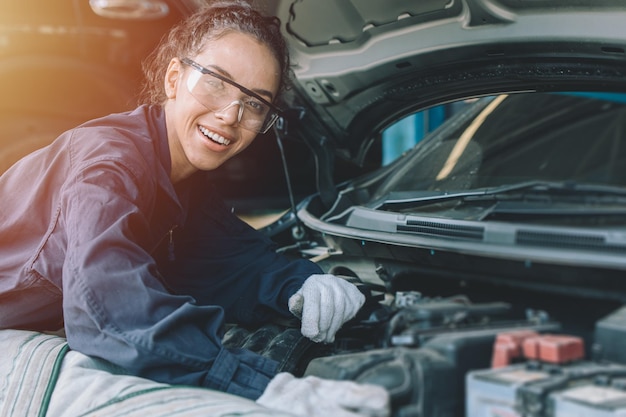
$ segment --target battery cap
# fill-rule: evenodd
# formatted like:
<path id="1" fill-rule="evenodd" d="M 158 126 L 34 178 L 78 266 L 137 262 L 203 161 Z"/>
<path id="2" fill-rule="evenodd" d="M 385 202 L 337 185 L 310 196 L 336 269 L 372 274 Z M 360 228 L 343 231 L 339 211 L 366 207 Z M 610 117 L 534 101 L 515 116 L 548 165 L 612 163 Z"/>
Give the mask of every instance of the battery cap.
<path id="1" fill-rule="evenodd" d="M 580 337 L 565 335 L 560 335 L 545 334 L 527 338 L 523 342 L 523 356 L 528 359 L 532 359 L 555 364 L 561 364 L 579 360 L 584 358 L 584 343 Z"/>
<path id="2" fill-rule="evenodd" d="M 494 344 L 492 359 L 492 368 L 497 368 L 510 365 L 515 359 L 522 358 L 522 343 L 526 338 L 538 336 L 538 333 L 532 330 L 517 330 L 515 331 L 504 332 L 497 335 Z"/>

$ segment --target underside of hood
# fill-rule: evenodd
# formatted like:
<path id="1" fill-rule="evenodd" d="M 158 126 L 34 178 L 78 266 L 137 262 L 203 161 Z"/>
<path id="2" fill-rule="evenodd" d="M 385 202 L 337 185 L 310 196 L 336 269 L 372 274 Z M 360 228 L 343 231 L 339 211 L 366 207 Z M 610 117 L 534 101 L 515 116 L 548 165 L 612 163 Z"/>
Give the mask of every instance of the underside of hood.
<path id="1" fill-rule="evenodd" d="M 605 0 L 397 0 L 380 2 L 317 0 L 290 0 L 277 3 L 274 11 L 284 23 L 284 29 L 290 44 L 295 83 L 285 105 L 305 111 L 294 115 L 307 118 L 307 131 L 311 132 L 311 120 L 320 127 L 313 135 L 324 141 L 331 141 L 341 156 L 359 161 L 369 141 L 387 124 L 399 116 L 437 103 L 493 91 L 556 88 L 598 84 L 623 83 L 626 64 L 623 24 L 626 19 L 626 8 Z"/>
<path id="2" fill-rule="evenodd" d="M 318 0 L 288 0 L 275 3 L 271 11 L 281 19 L 290 45 L 294 82 L 283 103 L 287 110 L 282 134 L 304 141 L 314 150 L 318 164 L 319 188 L 332 189 L 332 174 L 336 156 L 361 165 L 370 146 L 385 128 L 403 116 L 431 106 L 465 98 L 504 92 L 558 90 L 626 90 L 626 44 L 622 25 L 626 18 L 626 7 L 610 0 L 392 0 L 382 2 Z"/>

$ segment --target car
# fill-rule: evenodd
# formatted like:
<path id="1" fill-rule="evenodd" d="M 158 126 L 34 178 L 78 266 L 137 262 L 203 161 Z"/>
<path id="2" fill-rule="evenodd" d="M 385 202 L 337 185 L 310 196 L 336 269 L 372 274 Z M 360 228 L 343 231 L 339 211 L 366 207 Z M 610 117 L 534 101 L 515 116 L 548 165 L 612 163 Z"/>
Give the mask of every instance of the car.
<path id="1" fill-rule="evenodd" d="M 502 0 L 358 2 L 282 1 L 276 8 L 291 44 L 295 83 L 283 102 L 285 113 L 276 130 L 277 140 L 303 142 L 315 153 L 316 192 L 305 198 L 293 197 L 294 207 L 277 220 L 259 229 L 277 242 L 281 252 L 318 261 L 324 270 L 356 282 L 369 297 L 364 310 L 339 333 L 333 346 L 312 346 L 295 354 L 295 373 L 384 384 L 392 394 L 395 416 L 577 415 L 617 415 L 626 409 L 624 385 L 626 301 L 626 34 L 620 27 L 626 16 L 626 6 L 614 1 Z M 413 124 L 435 110 L 444 112 L 445 119 L 425 134 L 413 128 L 411 148 L 398 147 L 391 159 L 385 155 L 395 142 L 405 142 L 395 126 Z M 299 161 L 286 159 L 287 171 Z"/>
<path id="2" fill-rule="evenodd" d="M 626 178 L 625 173 L 626 137 L 626 6 L 611 0 L 397 0 L 382 2 L 339 2 L 327 0 L 269 0 L 262 3 L 282 21 L 292 54 L 293 84 L 279 104 L 283 111 L 275 129 L 211 174 L 237 214 L 271 212 L 277 220 L 258 226 L 286 256 L 310 258 L 328 272 L 352 281 L 367 296 L 363 309 L 339 331 L 333 344 L 314 344 L 301 336 L 296 322 L 279 322 L 252 329 L 229 324 L 223 340 L 226 347 L 244 347 L 275 358 L 291 373 L 385 385 L 391 394 L 393 417 L 622 415 L 626 407 L 626 308 Z"/>

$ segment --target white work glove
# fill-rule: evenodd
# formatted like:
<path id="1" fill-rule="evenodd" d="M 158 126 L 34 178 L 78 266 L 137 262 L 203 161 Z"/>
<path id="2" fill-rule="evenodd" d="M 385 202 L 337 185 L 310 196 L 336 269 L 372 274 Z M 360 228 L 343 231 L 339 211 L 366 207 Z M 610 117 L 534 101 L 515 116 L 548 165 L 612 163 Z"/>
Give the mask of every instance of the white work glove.
<path id="1" fill-rule="evenodd" d="M 343 279 L 330 274 L 315 274 L 307 278 L 301 288 L 289 298 L 288 305 L 290 312 L 301 319 L 301 333 L 312 341 L 329 343 L 334 341 L 336 333 L 344 323 L 354 317 L 365 301 L 365 296 L 359 291 L 355 285 Z"/>
<path id="2" fill-rule="evenodd" d="M 287 411 L 297 416 L 312 417 L 355 417 L 359 416 L 376 417 L 388 417 L 390 413 L 390 398 L 388 393 L 383 387 L 369 384 L 361 384 L 351 381 L 340 381 L 323 379 L 313 376 L 297 378 L 288 373 L 279 373 L 272 379 L 262 395 L 256 402 L 261 405 L 268 408 L 283 411 Z"/>

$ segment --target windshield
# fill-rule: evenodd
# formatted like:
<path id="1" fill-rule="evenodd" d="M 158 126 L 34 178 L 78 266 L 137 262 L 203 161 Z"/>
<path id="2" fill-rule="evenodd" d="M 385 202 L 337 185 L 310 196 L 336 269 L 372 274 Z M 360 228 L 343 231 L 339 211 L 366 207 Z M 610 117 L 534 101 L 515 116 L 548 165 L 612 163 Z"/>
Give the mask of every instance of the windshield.
<path id="1" fill-rule="evenodd" d="M 485 188 L 536 181 L 587 183 L 622 187 L 626 182 L 626 95 L 581 93 L 528 93 L 482 98 L 460 115 L 444 124 L 442 128 L 398 162 L 392 172 L 372 193 L 373 199 L 381 198 L 394 192 L 421 191 L 455 191 Z"/>
<path id="2" fill-rule="evenodd" d="M 626 94 L 584 93 L 525 93 L 487 97 L 478 99 L 444 122 L 442 126 L 375 176 L 356 181 L 342 192 L 333 208 L 321 217 L 329 222 L 354 225 L 353 219 L 367 210 L 466 221 L 503 221 L 522 222 L 526 224 L 602 228 L 626 225 Z M 365 221 L 360 227 L 371 228 L 371 222 Z M 385 223 L 379 216 L 375 221 Z"/>
<path id="3" fill-rule="evenodd" d="M 443 124 L 402 156 L 369 176 L 362 177 L 344 186 L 332 207 L 320 215 L 321 224 L 303 210 L 300 216 L 327 235 L 349 236 L 362 242 L 373 240 L 390 244 L 453 250 L 492 256 L 497 253 L 501 256 L 542 261 L 606 265 L 613 264 L 626 268 L 623 255 L 626 251 L 626 95 L 579 93 L 525 93 L 480 98 L 446 120 Z"/>

